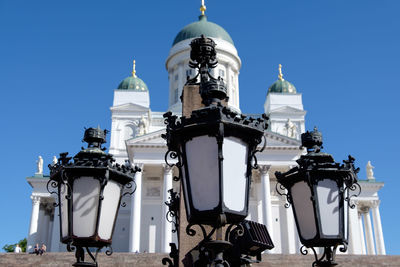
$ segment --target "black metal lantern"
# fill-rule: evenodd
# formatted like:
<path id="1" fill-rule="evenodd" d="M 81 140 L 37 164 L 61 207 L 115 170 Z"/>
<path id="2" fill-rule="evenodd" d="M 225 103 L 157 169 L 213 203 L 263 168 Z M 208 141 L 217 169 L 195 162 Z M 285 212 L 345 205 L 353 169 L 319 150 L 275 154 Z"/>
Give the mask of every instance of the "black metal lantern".
<path id="1" fill-rule="evenodd" d="M 61 242 L 66 244 L 69 251 L 73 250 L 72 246 L 76 247 L 76 254 L 77 262 L 73 266 L 97 266 L 96 258 L 88 248 L 93 247 L 97 248 L 96 255 L 101 248 L 106 246 L 111 248 L 105 253 L 111 254 L 112 236 L 122 196 L 126 194 L 132 194 L 135 188 L 133 178 L 134 172 L 141 171 L 137 167 L 132 168 L 128 162 L 124 165 L 115 164 L 112 155 L 106 153 L 101 146 L 105 141 L 107 131 L 97 128 L 88 128 L 85 132 L 83 141 L 88 142 L 88 147 L 83 149 L 70 161 L 72 157 L 67 157 L 68 153 L 61 153 L 57 163 L 49 166 L 50 170 L 50 179 L 47 185 L 49 192 L 58 194 L 58 205 L 60 217 L 60 232 Z M 95 263 L 84 262 L 84 247 Z M 52 186 L 56 191 L 50 189 Z"/>
<path id="2" fill-rule="evenodd" d="M 187 218 L 188 222 L 187 233 L 193 235 L 194 230 L 189 227 L 195 225 L 209 225 L 214 227 L 212 231 L 208 236 L 204 235 L 205 240 L 209 239 L 212 233 L 217 229 L 217 237 L 222 226 L 226 224 L 237 224 L 244 220 L 248 213 L 249 194 L 252 171 L 257 165 L 255 155 L 264 135 L 264 131 L 268 126 L 268 118 L 264 115 L 257 118 L 248 117 L 237 113 L 222 105 L 221 100 L 227 100 L 225 84 L 221 78 L 214 79 L 208 71 L 217 65 L 215 47 L 215 43 L 209 38 L 203 37 L 194 39 L 191 44 L 191 59 L 190 66 L 198 69 L 198 75 L 187 83 L 199 85 L 200 94 L 206 107 L 193 111 L 190 117 L 178 117 L 169 112 L 165 114 L 166 133 L 163 137 L 167 140 L 168 150 L 165 157 L 168 165 L 168 158 L 177 159 L 179 163 L 175 164 L 179 169 L 182 182 Z M 226 237 L 225 241 L 207 243 L 218 259 L 214 263 L 223 261 L 219 253 L 231 246 Z M 195 82 L 200 75 L 200 83 Z"/>
<path id="3" fill-rule="evenodd" d="M 350 203 L 350 198 L 359 194 L 361 189 L 357 181 L 357 175 L 359 168 L 355 169 L 354 164 L 354 158 L 351 157 L 342 164 L 336 163 L 331 155 L 320 151 L 322 147 L 322 134 L 315 128 L 313 132 L 307 132 L 302 134 L 302 145 L 307 148 L 307 154 L 302 156 L 296 162 L 300 165 L 284 173 L 275 172 L 278 183 L 277 188 L 278 193 L 287 197 L 288 203 L 292 205 L 295 219 L 300 240 L 305 247 L 313 249 L 316 259 L 313 266 L 331 266 L 336 264 L 334 260 L 337 246 L 343 245 L 339 250 L 343 252 L 347 251 L 348 237 L 348 208 L 355 208 Z M 324 248 L 324 254 L 319 259 L 314 247 L 320 247 Z M 358 194 L 350 195 L 350 191 L 358 190 Z M 307 250 L 302 246 L 301 252 L 307 255 Z"/>
<path id="4" fill-rule="evenodd" d="M 241 115 L 221 105 L 220 101 L 226 98 L 226 90 L 221 78 L 218 83 L 209 73 L 208 69 L 216 66 L 214 41 L 203 36 L 191 42 L 191 65 L 198 68 L 201 79 L 199 86 L 203 101 L 208 107 L 193 111 L 190 117 L 178 117 L 169 112 L 165 114 L 167 129 L 164 137 L 167 141 L 169 151 L 166 156 L 178 157 L 180 173 L 182 179 L 188 223 L 212 225 L 231 223 L 237 223 L 243 220 L 248 214 L 248 204 L 252 165 L 252 161 L 258 145 L 261 143 L 264 132 L 268 125 L 266 116 L 255 119 Z"/>

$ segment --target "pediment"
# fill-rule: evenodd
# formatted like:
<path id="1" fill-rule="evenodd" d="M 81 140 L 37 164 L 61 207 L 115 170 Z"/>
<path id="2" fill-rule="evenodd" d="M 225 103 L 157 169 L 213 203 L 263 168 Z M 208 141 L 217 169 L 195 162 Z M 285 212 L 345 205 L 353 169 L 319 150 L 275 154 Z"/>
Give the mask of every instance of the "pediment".
<path id="1" fill-rule="evenodd" d="M 122 104 L 117 106 L 113 106 L 109 109 L 112 111 L 148 111 L 149 109 L 149 108 L 138 104 L 130 103 L 125 103 L 127 104 Z"/>
<path id="2" fill-rule="evenodd" d="M 133 139 L 126 140 L 127 147 L 166 147 L 166 141 L 160 136 L 165 133 L 165 129 L 160 129 L 162 130 L 155 131 L 145 135 L 132 138 Z M 267 147 L 272 148 L 284 147 L 286 148 L 290 147 L 294 149 L 298 149 L 301 145 L 300 140 L 295 139 L 276 133 L 269 131 L 266 132 L 267 143 Z"/>
<path id="3" fill-rule="evenodd" d="M 270 111 L 270 114 L 288 114 L 305 115 L 306 113 L 306 111 L 289 106 L 283 106 L 278 108 L 277 108 Z"/>
<path id="4" fill-rule="evenodd" d="M 127 146 L 146 147 L 150 147 L 155 146 L 159 147 L 160 146 L 165 146 L 166 148 L 166 141 L 160 136 L 165 133 L 165 129 L 161 129 L 161 130 L 156 131 L 140 136 L 139 136 L 126 140 L 126 144 Z"/>
<path id="5" fill-rule="evenodd" d="M 267 147 L 288 147 L 299 148 L 301 145 L 301 141 L 296 139 L 285 136 L 275 132 L 267 131 L 266 133 L 267 143 Z"/>

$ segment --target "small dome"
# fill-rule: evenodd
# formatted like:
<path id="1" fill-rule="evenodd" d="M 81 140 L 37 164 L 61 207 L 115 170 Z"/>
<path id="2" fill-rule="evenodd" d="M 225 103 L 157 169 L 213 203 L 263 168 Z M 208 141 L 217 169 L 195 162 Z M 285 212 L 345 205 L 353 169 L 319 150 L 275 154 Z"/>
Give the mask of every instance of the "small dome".
<path id="1" fill-rule="evenodd" d="M 119 85 L 117 89 L 120 90 L 124 90 L 143 91 L 148 91 L 148 87 L 147 86 L 143 81 L 143 80 L 135 76 L 128 76 L 130 77 L 125 78 Z"/>
<path id="2" fill-rule="evenodd" d="M 279 73 L 278 77 L 279 79 L 272 84 L 269 88 L 268 91 L 268 93 L 279 93 L 296 94 L 297 92 L 295 86 L 291 83 L 283 79 L 282 69 L 282 65 L 280 63 L 279 66 Z"/>
<path id="3" fill-rule="evenodd" d="M 207 17 L 204 15 L 199 15 L 199 21 L 190 24 L 184 27 L 177 35 L 174 40 L 173 45 L 174 45 L 181 41 L 193 38 L 199 37 L 203 34 L 207 37 L 211 37 L 222 39 L 229 42 L 233 45 L 233 41 L 229 34 L 220 26 L 212 22 L 207 21 Z"/>
<path id="4" fill-rule="evenodd" d="M 132 76 L 130 76 L 124 79 L 119 85 L 117 89 L 119 90 L 123 90 L 142 91 L 148 91 L 147 85 L 143 82 L 143 80 L 137 77 L 136 74 L 136 62 L 137 61 L 133 60 L 133 65 Z"/>
<path id="5" fill-rule="evenodd" d="M 283 93 L 296 94 L 297 92 L 295 86 L 291 83 L 285 80 L 278 79 L 278 80 L 271 85 L 268 90 L 268 93 Z"/>

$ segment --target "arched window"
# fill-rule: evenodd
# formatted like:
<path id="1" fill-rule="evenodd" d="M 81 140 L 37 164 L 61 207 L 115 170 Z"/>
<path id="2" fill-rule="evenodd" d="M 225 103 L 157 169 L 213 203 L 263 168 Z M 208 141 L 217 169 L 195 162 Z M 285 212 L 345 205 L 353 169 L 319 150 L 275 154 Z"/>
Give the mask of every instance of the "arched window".
<path id="1" fill-rule="evenodd" d="M 131 124 L 129 124 L 125 126 L 124 131 L 124 141 L 132 138 L 136 136 L 136 126 Z"/>

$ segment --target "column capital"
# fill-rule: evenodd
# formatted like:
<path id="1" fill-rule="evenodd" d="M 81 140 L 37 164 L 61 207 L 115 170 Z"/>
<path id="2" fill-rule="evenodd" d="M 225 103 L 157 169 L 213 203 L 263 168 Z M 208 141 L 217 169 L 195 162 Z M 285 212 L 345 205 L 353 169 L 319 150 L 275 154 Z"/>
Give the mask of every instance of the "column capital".
<path id="1" fill-rule="evenodd" d="M 375 208 L 379 207 L 380 203 L 380 200 L 378 199 L 376 200 L 372 200 L 371 203 L 371 208 Z"/>
<path id="2" fill-rule="evenodd" d="M 40 196 L 32 195 L 31 196 L 32 204 L 34 205 L 38 205 L 40 204 L 40 200 L 41 200 Z"/>
<path id="3" fill-rule="evenodd" d="M 271 166 L 272 165 L 259 165 L 258 169 L 259 171 L 262 175 L 266 175 L 268 172 Z"/>
<path id="4" fill-rule="evenodd" d="M 162 164 L 164 170 L 164 174 L 166 174 L 172 171 L 173 166 L 167 165 L 169 164 L 163 163 L 165 164 Z"/>
<path id="5" fill-rule="evenodd" d="M 142 174 L 143 173 L 143 169 L 144 165 L 143 163 L 133 163 L 135 164 L 131 164 L 141 169 Z"/>
<path id="6" fill-rule="evenodd" d="M 365 205 L 364 203 L 359 203 L 359 205 L 357 207 L 359 212 L 363 214 L 369 213 L 370 207 L 369 205 Z"/>

